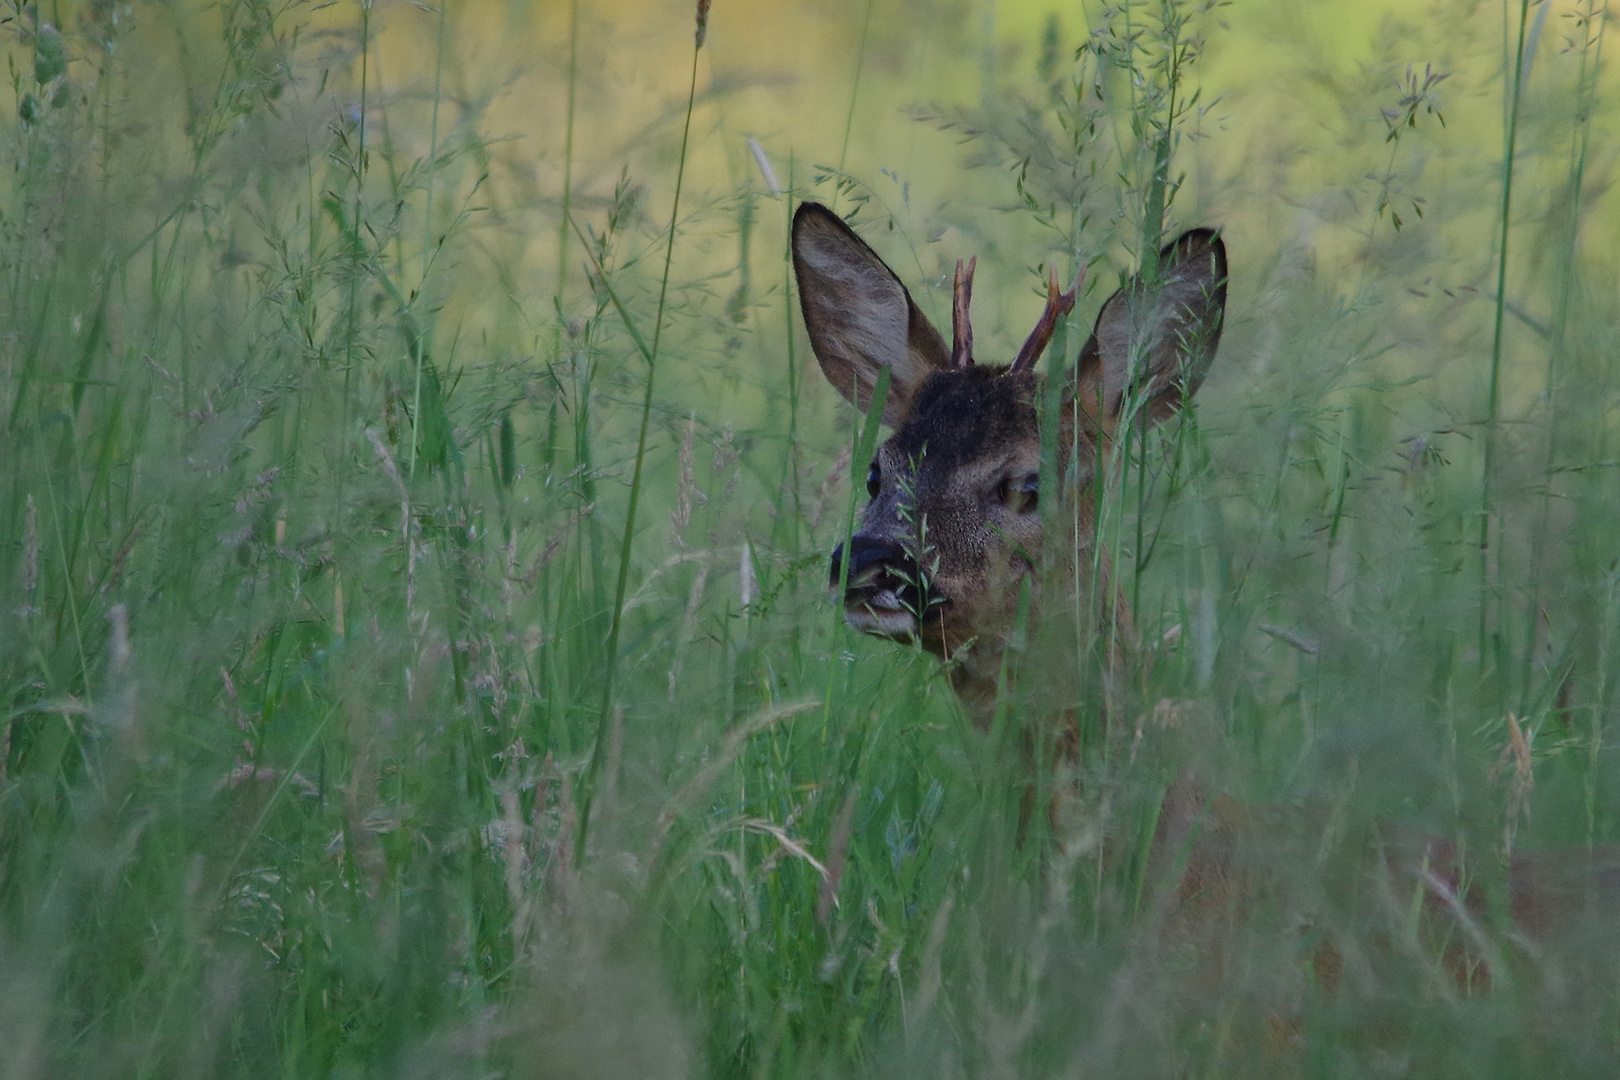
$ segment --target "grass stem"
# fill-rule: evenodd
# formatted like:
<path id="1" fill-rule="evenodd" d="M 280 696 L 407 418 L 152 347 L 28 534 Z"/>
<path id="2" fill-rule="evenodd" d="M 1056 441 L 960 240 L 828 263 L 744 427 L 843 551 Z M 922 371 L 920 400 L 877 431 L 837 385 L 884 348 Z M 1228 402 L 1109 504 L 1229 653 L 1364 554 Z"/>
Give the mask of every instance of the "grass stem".
<path id="1" fill-rule="evenodd" d="M 606 663 L 595 737 L 580 797 L 579 821 L 575 851 L 576 865 L 584 863 L 593 801 L 606 750 L 613 705 L 614 684 L 619 663 L 619 646 L 643 476 L 661 338 L 664 326 L 673 254 L 678 229 L 680 202 L 687 160 L 701 46 L 701 40 L 693 48 L 687 98 L 651 345 L 644 350 L 646 368 L 639 424 L 624 531 L 621 542 L 610 627 L 604 651 Z M 615 299 L 615 303 L 628 328 L 627 310 Z"/>

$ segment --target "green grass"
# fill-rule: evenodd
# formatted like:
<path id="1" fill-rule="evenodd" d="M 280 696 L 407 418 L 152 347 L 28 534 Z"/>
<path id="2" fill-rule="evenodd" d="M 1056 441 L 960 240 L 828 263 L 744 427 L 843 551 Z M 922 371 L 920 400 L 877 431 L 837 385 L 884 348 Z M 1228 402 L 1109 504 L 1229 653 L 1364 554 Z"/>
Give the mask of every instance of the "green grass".
<path id="1" fill-rule="evenodd" d="M 833 95 L 787 96 L 826 136 L 759 135 L 789 193 L 769 191 L 744 143 L 747 87 L 709 88 L 737 12 L 718 4 L 699 54 L 686 6 L 638 16 L 682 83 L 650 121 L 610 83 L 615 23 L 589 6 L 460 10 L 241 4 L 10 9 L 1 29 L 13 83 L 0 148 L 0 1076 L 1609 1076 L 1620 1053 L 1616 945 L 1531 957 L 1496 905 L 1473 940 L 1506 957 L 1489 992 L 1460 994 L 1443 969 L 1455 922 L 1390 903 L 1371 853 L 1380 827 L 1445 838 L 1480 882 L 1499 885 L 1506 848 L 1582 853 L 1618 839 L 1616 403 L 1606 74 L 1598 19 L 1438 5 L 1360 63 L 1323 63 L 1283 3 L 1218 9 L 1154 2 L 985 48 L 978 7 L 934 21 L 858 4 L 843 18 Z M 965 721 L 931 658 L 849 634 L 825 600 L 826 554 L 849 528 L 848 451 L 865 435 L 811 365 L 784 264 L 790 194 L 832 202 L 855 219 L 939 321 L 948 266 L 977 252 L 981 354 L 1021 339 L 1043 262 L 1094 283 L 1049 355 L 1069 357 L 1119 273 L 1177 227 L 1224 223 L 1235 266 L 1225 340 L 1194 414 L 1131 447 L 1102 517 L 1145 645 L 1110 681 L 1036 632 L 1004 729 L 989 737 Z M 1192 944 L 1156 918 L 1151 841 L 1161 794 L 1186 765 L 1238 800 L 1297 808 L 1244 917 Z M 1067 781 L 1023 763 L 1019 726 L 1076 713 L 1092 735 L 1063 814 L 1019 816 Z M 544 153 L 501 130 L 505 52 L 487 40 L 494 18 L 510 41 L 536 40 Z M 939 168 L 896 171 L 878 131 L 904 106 L 971 139 L 921 130 Z M 1311 949 L 1330 939 L 1347 958 L 1339 992 L 1311 984 Z M 941 56 L 976 85 L 934 90 Z M 1401 74 L 1431 58 L 1445 82 Z"/>

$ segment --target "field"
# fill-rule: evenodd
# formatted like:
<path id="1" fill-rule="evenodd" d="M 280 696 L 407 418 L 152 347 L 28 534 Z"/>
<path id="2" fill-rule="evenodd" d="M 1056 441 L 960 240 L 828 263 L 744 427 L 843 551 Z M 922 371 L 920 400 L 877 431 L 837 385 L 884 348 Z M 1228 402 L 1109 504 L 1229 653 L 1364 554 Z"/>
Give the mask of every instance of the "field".
<path id="1" fill-rule="evenodd" d="M 1620 824 L 1620 388 L 1616 86 L 1602 3 L 1016 3 L 1011 0 L 818 0 L 800 5 L 570 2 L 84 3 L 4 6 L 10 91 L 0 133 L 0 1077 L 1610 1077 L 1620 1074 L 1620 943 L 1603 911 L 1570 913 L 1550 939 L 1526 937 L 1504 899 L 1513 856 L 1585 883 Z M 1102 302 L 1165 232 L 1219 226 L 1233 258 L 1224 340 L 1196 406 L 1128 450 L 1107 480 L 1099 529 L 1135 614 L 1137 640 L 1115 669 L 1030 627 L 1021 671 L 989 732 L 967 720 L 932 656 L 848 631 L 827 592 L 827 556 L 858 514 L 871 429 L 822 380 L 798 316 L 786 232 L 799 198 L 830 203 L 895 267 L 937 325 L 948 325 L 954 261 L 976 254 L 979 356 L 1009 358 L 1040 310 L 1046 265 L 1089 281 L 1047 364 L 1071 363 Z M 1185 769 L 1256 818 L 1292 823 L 1252 851 L 1258 883 L 1213 924 L 1168 918 L 1154 837 L 1164 793 Z M 1072 768 L 1027 761 L 1021 732 L 1077 717 L 1082 752 Z M 1393 834 L 1445 843 L 1445 872 L 1385 857 Z"/>

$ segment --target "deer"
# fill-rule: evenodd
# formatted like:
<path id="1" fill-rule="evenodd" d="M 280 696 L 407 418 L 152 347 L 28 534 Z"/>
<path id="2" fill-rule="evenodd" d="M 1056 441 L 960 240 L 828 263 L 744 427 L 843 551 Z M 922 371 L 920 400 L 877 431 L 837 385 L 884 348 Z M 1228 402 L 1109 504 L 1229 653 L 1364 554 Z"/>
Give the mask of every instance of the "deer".
<path id="1" fill-rule="evenodd" d="M 989 727 L 1017 631 L 1021 592 L 1030 596 L 1028 619 L 1038 620 L 1041 600 L 1066 584 L 1043 579 L 1042 553 L 1053 549 L 1048 529 L 1061 529 L 1060 547 L 1100 566 L 1101 596 L 1093 599 L 1099 627 L 1130 628 L 1130 611 L 1110 581 L 1108 554 L 1094 547 L 1094 502 L 1082 495 L 1114 460 L 1126 424 L 1156 425 L 1179 413 L 1198 390 L 1216 355 L 1225 314 L 1229 260 L 1219 231 L 1205 227 L 1183 231 L 1105 301 L 1058 394 L 1058 492 L 1042 492 L 1040 407 L 1048 392 L 1036 367 L 1061 320 L 1073 311 L 1081 282 L 1061 292 L 1055 271 L 1049 272 L 1045 308 L 1018 352 L 1006 366 L 977 363 L 969 315 L 976 259 L 955 266 L 950 345 L 912 299 L 899 277 L 841 217 L 820 203 L 805 201 L 794 214 L 790 245 L 804 323 L 821 372 L 845 401 L 868 413 L 886 376 L 880 419 L 892 431 L 867 466 L 868 501 L 855 530 L 831 555 L 829 585 L 851 629 L 920 647 L 943 661 L 952 688 L 977 727 Z M 1253 851 L 1295 843 L 1298 822 L 1277 827 L 1268 811 L 1206 794 L 1197 775 L 1184 768 L 1164 795 L 1153 845 L 1165 906 L 1194 914 L 1183 926 L 1239 904 L 1255 886 Z M 1506 862 L 1506 911 L 1519 940 L 1543 940 L 1587 917 L 1620 910 L 1620 847 L 1516 854 Z M 1387 828 L 1374 842 L 1383 873 L 1470 945 L 1445 963 L 1459 985 L 1472 989 L 1489 980 L 1480 934 L 1487 906 L 1482 883 L 1464 873 L 1453 847 L 1442 841 Z M 1343 954 L 1330 943 L 1312 960 L 1327 981 L 1337 981 Z M 1060 756 L 1077 753 L 1073 738 L 1060 741 Z"/>
<path id="2" fill-rule="evenodd" d="M 819 203 L 803 202 L 793 218 L 792 251 L 803 316 L 820 369 L 836 390 L 859 410 L 868 410 L 882 371 L 889 373 L 881 419 L 893 431 L 869 464 L 865 486 L 871 498 L 847 546 L 832 553 L 830 580 L 852 629 L 920 646 L 945 661 L 952 688 L 981 726 L 988 723 L 1010 638 L 1016 629 L 1020 591 L 1029 584 L 1038 606 L 1046 508 L 1069 503 L 1064 541 L 1084 559 L 1092 552 L 1094 500 L 1041 493 L 1041 436 L 1038 409 L 1043 387 L 1035 368 L 1061 319 L 1072 311 L 1080 284 L 1060 293 L 1055 270 L 1049 276 L 1045 309 L 1020 350 L 1005 367 L 976 362 L 969 313 L 975 262 L 957 263 L 949 349 L 895 274 L 838 216 Z M 1074 495 L 1106 466 L 1126 413 L 1151 426 L 1175 414 L 1199 386 L 1215 355 L 1224 313 L 1227 273 L 1225 246 L 1216 231 L 1198 228 L 1183 233 L 1160 253 L 1156 267 L 1142 272 L 1107 299 L 1063 391 L 1057 457 L 1065 474 L 1054 478 Z M 1129 613 L 1116 595 L 1108 616 L 1128 625 Z M 1102 557 L 1103 591 L 1110 591 L 1108 561 Z"/>

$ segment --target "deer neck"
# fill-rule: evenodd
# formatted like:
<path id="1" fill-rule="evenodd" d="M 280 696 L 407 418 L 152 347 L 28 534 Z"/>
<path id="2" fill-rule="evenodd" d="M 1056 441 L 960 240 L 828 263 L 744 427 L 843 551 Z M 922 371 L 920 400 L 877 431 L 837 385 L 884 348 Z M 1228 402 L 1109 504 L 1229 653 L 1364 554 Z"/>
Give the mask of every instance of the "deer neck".
<path id="1" fill-rule="evenodd" d="M 1025 689 L 1040 691 L 1048 704 L 1069 708 L 1089 693 L 1100 690 L 1105 699 L 1112 696 L 1111 686 L 1135 656 L 1136 634 L 1130 603 L 1115 583 L 1107 551 L 1102 552 L 1092 600 L 1081 600 L 1094 611 L 1087 641 L 1077 639 L 1072 620 L 1065 635 L 1061 616 L 1051 612 L 1042 620 L 1040 593 L 1052 595 L 1055 575 L 1047 574 L 1031 605 L 1028 633 L 985 634 L 948 653 L 945 675 L 968 717 L 982 730 L 989 730 L 1002 700 L 1019 716 L 1033 705 L 1039 712 L 1042 704 L 1026 698 Z M 1035 642 L 1039 655 L 1068 657 L 1061 672 L 1047 669 L 1024 673 L 1025 642 Z M 1101 676 L 1103 686 L 1090 688 L 1075 681 L 1088 669 Z M 1076 583 L 1066 573 L 1055 595 L 1071 595 Z M 1087 652 L 1100 658 L 1100 670 L 1083 659 Z"/>
<path id="2" fill-rule="evenodd" d="M 987 731 L 993 720 L 998 699 L 1003 690 L 1003 675 L 1011 677 L 1014 673 L 1006 668 L 1008 646 L 1005 641 L 976 641 L 955 652 L 949 659 L 946 674 L 952 688 L 967 714 L 977 727 Z"/>

